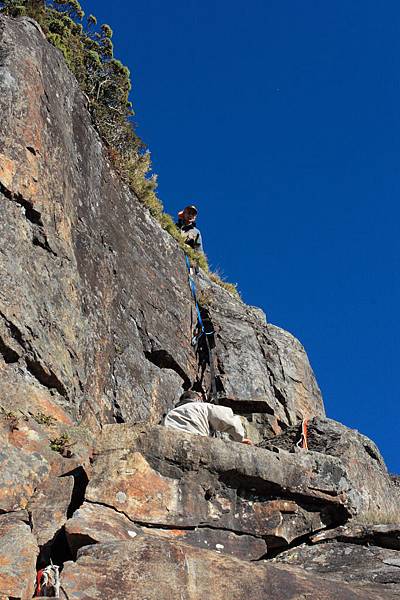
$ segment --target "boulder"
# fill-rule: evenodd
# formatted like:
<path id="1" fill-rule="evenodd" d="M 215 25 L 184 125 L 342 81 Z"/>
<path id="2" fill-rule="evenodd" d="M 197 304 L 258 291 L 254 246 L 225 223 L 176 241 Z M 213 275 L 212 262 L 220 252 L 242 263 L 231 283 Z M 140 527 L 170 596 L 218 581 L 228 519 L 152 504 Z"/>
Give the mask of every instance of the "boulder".
<path id="1" fill-rule="evenodd" d="M 218 553 L 229 554 L 247 560 L 257 560 L 267 553 L 267 546 L 264 540 L 250 535 L 238 535 L 230 531 L 216 530 L 205 527 L 198 527 L 190 529 L 167 528 L 163 529 L 153 527 L 137 526 L 123 514 L 117 512 L 113 509 L 98 504 L 85 502 L 66 523 L 65 528 L 67 539 L 72 553 L 74 557 L 81 547 L 91 544 L 122 540 L 130 540 L 143 533 L 159 537 L 182 541 L 191 545 L 213 550 Z"/>
<path id="2" fill-rule="evenodd" d="M 179 542 L 147 536 L 138 536 L 133 541 L 113 542 L 85 547 L 79 551 L 77 563 L 66 562 L 62 576 L 62 586 L 65 591 L 64 598 L 71 600 L 100 600 L 119 597 L 128 600 L 144 599 L 149 600 L 181 600 L 186 597 L 195 600 L 225 600 L 229 598 L 237 600 L 246 600 L 250 597 L 277 600 L 297 600 L 308 597 L 321 599 L 340 598 L 348 600 L 389 600 L 396 597 L 374 585 L 364 586 L 330 581 L 313 574 L 309 575 L 296 568 L 270 564 L 265 562 L 251 563 L 198 548 Z"/>

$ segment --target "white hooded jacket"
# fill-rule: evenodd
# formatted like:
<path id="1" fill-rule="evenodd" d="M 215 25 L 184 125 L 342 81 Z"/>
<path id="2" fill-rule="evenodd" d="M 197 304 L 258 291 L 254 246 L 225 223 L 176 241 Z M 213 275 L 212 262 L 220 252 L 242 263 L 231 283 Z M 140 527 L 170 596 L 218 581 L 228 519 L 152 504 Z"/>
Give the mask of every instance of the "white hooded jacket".
<path id="1" fill-rule="evenodd" d="M 216 405 L 204 402 L 188 402 L 169 411 L 165 418 L 164 425 L 167 427 L 203 436 L 209 436 L 215 431 L 226 432 L 236 441 L 242 441 L 245 436 L 244 429 L 239 416 L 235 415 L 231 408 Z"/>

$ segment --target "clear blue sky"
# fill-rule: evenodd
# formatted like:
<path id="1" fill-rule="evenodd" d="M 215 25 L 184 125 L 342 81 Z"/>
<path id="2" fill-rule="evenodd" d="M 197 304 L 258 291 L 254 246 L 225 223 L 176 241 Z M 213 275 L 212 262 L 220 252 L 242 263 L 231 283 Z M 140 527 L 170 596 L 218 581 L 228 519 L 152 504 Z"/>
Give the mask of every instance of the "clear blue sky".
<path id="1" fill-rule="evenodd" d="M 174 215 L 181 206 L 193 202 L 200 207 L 200 223 L 210 264 L 238 284 L 245 302 L 263 307 L 270 321 L 290 331 L 304 343 L 324 396 L 327 415 L 361 431 L 376 440 L 392 472 L 400 472 L 399 436 L 399 316 L 400 78 L 400 5 L 398 0 L 338 0 L 328 3 L 321 0 L 250 0 L 246 3 L 235 0 L 148 0 L 141 2 L 82 0 L 82 7 L 113 27 L 116 56 L 131 68 L 138 132 L 151 149 L 155 171 L 159 174 L 159 193 L 167 211 Z"/>

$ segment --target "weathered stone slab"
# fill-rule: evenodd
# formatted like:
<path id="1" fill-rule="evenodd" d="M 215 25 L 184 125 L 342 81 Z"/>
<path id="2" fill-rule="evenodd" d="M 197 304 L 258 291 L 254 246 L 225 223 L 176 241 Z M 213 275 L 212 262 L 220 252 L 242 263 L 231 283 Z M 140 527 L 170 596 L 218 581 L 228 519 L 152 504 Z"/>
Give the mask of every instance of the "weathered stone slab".
<path id="1" fill-rule="evenodd" d="M 251 563 L 184 544 L 147 536 L 139 536 L 132 541 L 109 543 L 86 547 L 80 550 L 77 563 L 66 562 L 62 577 L 62 584 L 69 600 L 103 600 L 107 598 L 123 598 L 127 600 L 136 600 L 140 598 L 148 600 L 180 600 L 188 598 L 192 600 L 247 600 L 253 598 L 280 600 L 297 600 L 308 597 L 329 600 L 340 598 L 348 600 L 391 600 L 390 592 L 382 591 L 376 586 L 361 586 L 326 580 L 314 575 L 310 576 L 298 569 L 273 565 L 265 562 Z"/>
<path id="2" fill-rule="evenodd" d="M 78 550 L 82 547 L 90 544 L 132 539 L 144 533 L 164 538 L 176 539 L 195 546 L 212 550 L 219 553 L 228 554 L 246 560 L 257 560 L 267 553 L 267 546 L 264 540 L 250 535 L 238 535 L 230 531 L 216 530 L 205 527 L 190 529 L 167 528 L 163 529 L 137 526 L 124 515 L 104 506 L 85 502 L 66 523 L 65 528 L 67 539 L 72 553 L 75 557 Z"/>
<path id="3" fill-rule="evenodd" d="M 36 561 L 39 550 L 34 537 L 30 530 L 29 524 L 23 521 L 20 513 L 9 513 L 11 514 L 0 515 L 0 597 L 20 599 L 26 600 L 32 597 L 34 591 L 36 571 Z"/>
<path id="4" fill-rule="evenodd" d="M 108 158 L 92 125 L 85 98 L 59 52 L 45 40 L 33 22 L 23 19 L 17 21 L 1 16 L 2 63 L 0 69 L 0 109 L 2 116 L 0 136 L 0 183 L 2 258 L 0 268 L 2 295 L 0 299 L 0 348 L 8 365 L 18 364 L 21 380 L 30 373 L 38 384 L 54 391 L 54 399 L 76 417 L 83 401 L 87 402 L 85 416 L 91 424 L 124 419 L 158 421 L 167 407 L 171 407 L 190 379 L 194 379 L 197 367 L 195 354 L 191 345 L 191 310 L 193 306 L 183 254 L 171 236 L 167 234 L 120 181 L 110 166 Z"/>
<path id="5" fill-rule="evenodd" d="M 336 540 L 344 542 L 350 542 L 368 545 L 369 544 L 395 550 L 400 550 L 400 524 L 381 524 L 369 525 L 356 523 L 352 521 L 343 526 L 318 533 L 310 538 L 313 543 L 318 543 L 322 541 Z"/>
<path id="6" fill-rule="evenodd" d="M 349 489 L 343 469 L 338 459 L 311 453 L 293 456 L 286 452 L 276 453 L 232 442 L 187 434 L 162 427 L 158 427 L 145 433 L 131 436 L 130 450 L 119 449 L 106 451 L 98 456 L 93 468 L 93 475 L 86 491 L 87 500 L 113 507 L 137 523 L 176 528 L 196 528 L 201 525 L 265 538 L 269 547 L 284 546 L 301 536 L 343 521 L 349 510 L 353 510 L 353 491 Z M 108 431 L 105 447 L 109 448 L 113 445 Z"/>
<path id="7" fill-rule="evenodd" d="M 313 546 L 304 545 L 285 551 L 273 560 L 274 564 L 287 564 L 294 566 L 302 567 L 308 574 L 313 573 L 323 577 L 338 581 L 346 581 L 350 583 L 375 584 L 384 584 L 384 588 L 388 598 L 400 597 L 400 552 L 371 545 L 364 546 L 358 543 L 332 541 L 328 543 L 320 543 Z"/>
<path id="8" fill-rule="evenodd" d="M 297 420 L 314 416 L 325 416 L 325 411 L 320 390 L 303 345 L 292 334 L 277 326 L 269 323 L 268 331 L 278 350 L 279 363 L 281 367 L 281 375 L 278 367 L 276 377 L 277 381 L 276 386 L 285 399 L 285 409 L 290 416 L 287 420 Z M 279 401 L 284 401 L 278 392 L 277 397 Z"/>
<path id="9" fill-rule="evenodd" d="M 90 501 L 105 504 L 113 507 L 127 515 L 131 520 L 155 524 L 166 524 L 188 526 L 194 526 L 201 520 L 205 520 L 207 514 L 204 506 L 199 499 L 204 493 L 200 485 L 193 481 L 190 490 L 183 492 L 179 480 L 163 476 L 151 467 L 141 453 L 133 452 L 121 461 L 117 459 L 114 464 L 108 463 L 106 470 L 98 472 L 94 466 L 94 473 L 86 491 L 86 499 Z M 185 507 L 181 498 L 185 494 Z"/>
<path id="10" fill-rule="evenodd" d="M 141 533 L 141 529 L 136 526 L 125 516 L 108 507 L 96 504 L 85 502 L 73 515 L 66 523 L 65 528 L 68 543 L 74 557 L 80 547 L 87 545 L 97 543 L 102 543 L 121 540 L 129 540 Z"/>
<path id="11" fill-rule="evenodd" d="M 97 456 L 112 451 L 120 450 L 125 451 L 128 449 L 136 449 L 136 441 L 139 436 L 148 432 L 152 427 L 148 424 L 143 423 L 135 424 L 122 423 L 118 424 L 104 424 L 101 431 L 101 435 L 97 436 L 94 449 Z"/>
<path id="12" fill-rule="evenodd" d="M 35 377 L 30 373 L 18 367 L 18 363 L 14 364 L 8 364 L 0 360 L 0 373 L 2 396 L 0 402 L 0 407 L 6 412 L 12 412 L 21 417 L 23 415 L 48 417 L 49 421 L 56 424 L 73 425 L 74 421 L 67 411 L 68 407 L 64 405 L 66 410 L 62 409 L 62 398 L 55 389 L 49 389 L 45 386 L 39 383 Z"/>
<path id="13" fill-rule="evenodd" d="M 197 471 L 202 469 L 221 474 L 232 474 L 233 479 L 240 483 L 240 478 L 247 479 L 249 484 L 253 482 L 253 489 L 267 492 L 268 486 L 282 488 L 288 495 L 297 494 L 318 499 L 341 503 L 346 501 L 344 494 L 349 490 L 344 469 L 338 458 L 311 452 L 294 456 L 287 452 L 278 453 L 238 443 L 192 435 L 162 427 L 155 427 L 152 431 L 137 438 L 136 445 L 140 452 L 159 468 L 165 463 L 164 472 L 170 463 L 185 471 Z"/>
<path id="14" fill-rule="evenodd" d="M 238 558 L 242 560 L 258 560 L 267 554 L 267 545 L 263 539 L 255 537 L 251 535 L 238 535 L 233 532 L 224 530 L 202 527 L 191 530 L 142 528 L 147 535 L 153 535 L 167 539 L 175 540 L 201 548 L 213 551 L 220 554 L 227 554 Z"/>

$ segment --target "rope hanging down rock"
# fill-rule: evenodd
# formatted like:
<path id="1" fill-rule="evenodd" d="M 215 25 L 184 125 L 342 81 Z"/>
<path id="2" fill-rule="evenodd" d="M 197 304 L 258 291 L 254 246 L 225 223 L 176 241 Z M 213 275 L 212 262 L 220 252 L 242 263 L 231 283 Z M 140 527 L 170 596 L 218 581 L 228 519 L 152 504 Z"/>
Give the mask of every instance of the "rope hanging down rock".
<path id="1" fill-rule="evenodd" d="M 302 420 L 301 431 L 301 435 L 299 440 L 296 444 L 297 447 L 304 450 L 308 450 L 308 420 L 307 418 Z"/>
<path id="2" fill-rule="evenodd" d="M 185 259 L 188 271 L 189 284 L 195 305 L 197 316 L 197 325 L 196 327 L 200 333 L 194 335 L 192 339 L 192 345 L 196 346 L 203 335 L 205 336 L 210 368 L 211 388 L 211 400 L 215 403 L 217 403 L 217 393 L 216 378 L 214 362 L 213 351 L 210 344 L 208 336 L 214 335 L 214 331 L 208 332 L 206 331 L 197 299 L 197 293 L 195 281 L 193 276 L 189 257 L 185 253 Z"/>

